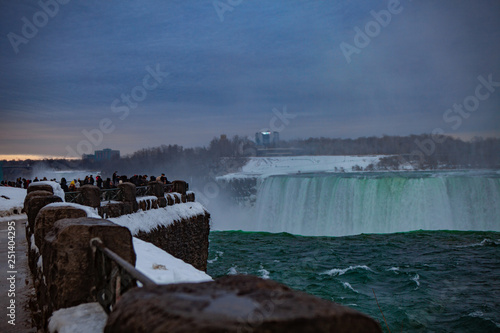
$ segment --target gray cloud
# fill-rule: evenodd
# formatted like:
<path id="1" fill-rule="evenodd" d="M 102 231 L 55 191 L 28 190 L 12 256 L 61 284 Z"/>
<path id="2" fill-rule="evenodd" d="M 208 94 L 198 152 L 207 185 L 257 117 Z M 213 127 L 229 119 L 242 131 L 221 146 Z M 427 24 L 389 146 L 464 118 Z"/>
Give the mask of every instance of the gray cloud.
<path id="1" fill-rule="evenodd" d="M 74 146 L 83 138 L 81 131 L 96 128 L 102 118 L 111 118 L 116 126 L 115 132 L 106 135 L 102 144 L 130 152 L 141 147 L 172 143 L 187 145 L 200 145 L 221 133 L 247 135 L 267 126 L 272 116 L 271 108 L 286 105 L 289 111 L 302 114 L 282 132 L 282 137 L 289 138 L 323 135 L 349 137 L 389 134 L 401 135 L 428 132 L 439 126 L 451 134 L 470 133 L 490 135 L 499 133 L 500 88 L 455 131 L 443 120 L 443 112 L 474 92 L 478 75 L 493 74 L 494 81 L 500 81 L 499 45 L 500 5 L 498 1 L 401 1 L 402 13 L 392 16 L 391 21 L 360 53 L 352 55 L 352 62 L 348 64 L 339 46 L 343 42 L 354 44 L 355 26 L 362 28 L 373 19 L 369 11 L 387 9 L 388 1 L 346 0 L 333 3 L 328 1 L 244 1 L 220 21 L 211 1 L 150 1 L 140 2 L 106 1 L 70 1 L 26 44 L 20 44 L 18 55 L 14 52 L 6 34 L 12 32 L 21 35 L 22 17 L 31 18 L 40 8 L 36 1 L 3 2 L 0 17 L 0 66 L 2 77 L 0 83 L 1 153 L 34 153 L 64 155 L 67 143 Z M 157 65 L 171 74 L 122 121 L 109 109 L 112 102 L 142 82 L 147 67 Z"/>

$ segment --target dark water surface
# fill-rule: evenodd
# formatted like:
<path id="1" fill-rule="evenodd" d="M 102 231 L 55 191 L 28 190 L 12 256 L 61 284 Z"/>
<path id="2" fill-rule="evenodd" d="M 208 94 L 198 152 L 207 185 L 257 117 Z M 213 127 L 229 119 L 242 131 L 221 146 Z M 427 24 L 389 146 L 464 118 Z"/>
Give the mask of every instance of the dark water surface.
<path id="1" fill-rule="evenodd" d="M 307 237 L 288 234 L 232 231 L 215 231 L 210 234 L 210 247 L 208 273 L 215 278 L 229 274 L 250 274 L 272 279 L 308 293 L 351 307 L 369 315 L 379 321 L 385 330 L 383 319 L 374 296 L 374 292 L 392 332 L 500 332 L 500 232 L 417 231 L 404 233 L 382 234 L 365 234 L 341 237 Z"/>

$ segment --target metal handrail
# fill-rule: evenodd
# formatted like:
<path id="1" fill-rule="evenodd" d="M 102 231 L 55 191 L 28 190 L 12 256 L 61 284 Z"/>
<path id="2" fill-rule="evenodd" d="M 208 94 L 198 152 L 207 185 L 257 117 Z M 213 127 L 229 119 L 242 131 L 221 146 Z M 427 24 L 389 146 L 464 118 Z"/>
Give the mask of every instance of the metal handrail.
<path id="1" fill-rule="evenodd" d="M 90 242 L 93 252 L 95 253 L 94 262 L 97 272 L 96 288 L 97 292 L 96 298 L 100 304 L 107 313 L 111 312 L 115 304 L 121 297 L 124 293 L 130 289 L 137 287 L 137 280 L 144 286 L 153 286 L 157 284 L 148 277 L 136 269 L 135 267 L 105 246 L 100 238 L 93 238 Z"/>
<path id="2" fill-rule="evenodd" d="M 65 195 L 65 201 L 71 203 L 77 203 L 81 200 L 79 200 L 81 197 L 81 192 L 66 192 Z"/>
<path id="3" fill-rule="evenodd" d="M 100 197 L 101 201 L 109 201 L 113 200 L 117 201 L 121 201 L 122 192 L 121 189 L 117 188 L 112 188 L 110 189 L 100 189 Z"/>

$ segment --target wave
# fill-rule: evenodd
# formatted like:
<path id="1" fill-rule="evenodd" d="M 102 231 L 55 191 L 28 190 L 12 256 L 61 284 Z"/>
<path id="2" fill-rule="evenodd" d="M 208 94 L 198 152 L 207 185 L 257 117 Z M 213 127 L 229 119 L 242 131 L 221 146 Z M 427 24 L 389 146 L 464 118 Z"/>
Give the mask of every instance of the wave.
<path id="1" fill-rule="evenodd" d="M 356 293 L 360 293 L 358 291 L 353 288 L 350 284 L 351 283 L 345 282 L 341 283 L 343 284 L 344 288 L 349 289 L 352 291 Z"/>
<path id="2" fill-rule="evenodd" d="M 483 239 L 480 243 L 476 243 L 465 245 L 455 246 L 458 248 L 478 247 L 488 246 L 497 247 L 495 246 L 500 246 L 500 239 L 496 241 L 486 238 L 487 239 Z"/>
<path id="3" fill-rule="evenodd" d="M 339 276 L 343 275 L 348 272 L 353 270 L 360 269 L 371 271 L 373 272 L 368 266 L 364 265 L 360 265 L 356 266 L 349 266 L 348 268 L 342 269 L 335 268 L 324 272 L 319 274 L 323 274 L 333 276 Z"/>
<path id="4" fill-rule="evenodd" d="M 264 268 L 261 263 L 260 268 L 258 271 L 260 273 L 260 277 L 264 279 L 270 279 L 270 272 L 265 269 Z"/>

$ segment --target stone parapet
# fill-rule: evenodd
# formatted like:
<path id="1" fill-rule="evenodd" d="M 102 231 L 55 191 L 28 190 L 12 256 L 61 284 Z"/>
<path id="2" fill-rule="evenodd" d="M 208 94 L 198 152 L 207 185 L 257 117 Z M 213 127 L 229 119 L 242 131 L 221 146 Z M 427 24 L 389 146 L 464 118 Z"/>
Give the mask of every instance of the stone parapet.
<path id="1" fill-rule="evenodd" d="M 181 333 L 221 332 L 288 333 L 328 333 L 333 332 L 344 333 L 382 333 L 379 323 L 369 317 L 355 310 L 292 289 L 280 283 L 251 276 L 226 276 L 213 282 L 177 284 L 133 289 L 125 295 L 108 318 L 105 332 L 158 332 Z"/>

